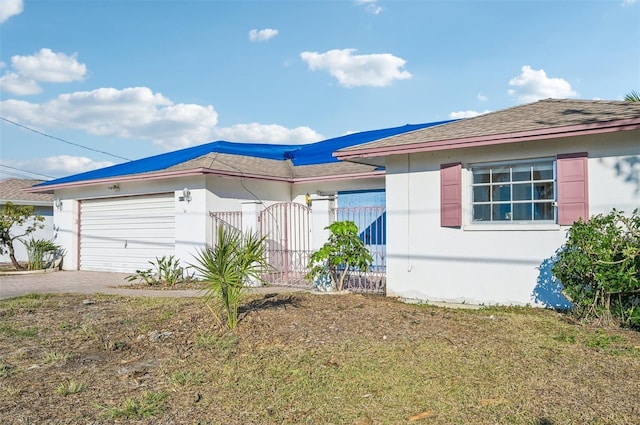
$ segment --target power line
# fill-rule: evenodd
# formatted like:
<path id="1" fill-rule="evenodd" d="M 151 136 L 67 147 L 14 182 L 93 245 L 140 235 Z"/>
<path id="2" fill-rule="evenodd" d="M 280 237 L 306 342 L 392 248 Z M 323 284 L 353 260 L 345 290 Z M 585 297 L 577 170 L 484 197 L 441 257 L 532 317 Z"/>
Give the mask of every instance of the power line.
<path id="1" fill-rule="evenodd" d="M 3 167 L 18 171 L 24 172 L 41 176 L 53 179 L 54 178 L 56 178 L 54 176 L 46 175 L 41 173 L 33 172 L 31 171 L 18 168 L 2 164 L 0 164 L 0 167 Z"/>
<path id="2" fill-rule="evenodd" d="M 78 147 L 120 159 L 131 161 L 131 159 L 120 156 L 103 151 L 92 148 L 76 143 L 54 136 L 48 134 L 26 126 L 16 122 L 0 116 L 0 119 L 4 121 L 17 126 L 24 129 L 55 140 Z"/>
<path id="3" fill-rule="evenodd" d="M 4 179 L 3 175 L 25 179 L 32 179 L 32 176 L 22 175 L 24 174 L 15 173 L 7 171 L 0 171 L 0 179 Z"/>

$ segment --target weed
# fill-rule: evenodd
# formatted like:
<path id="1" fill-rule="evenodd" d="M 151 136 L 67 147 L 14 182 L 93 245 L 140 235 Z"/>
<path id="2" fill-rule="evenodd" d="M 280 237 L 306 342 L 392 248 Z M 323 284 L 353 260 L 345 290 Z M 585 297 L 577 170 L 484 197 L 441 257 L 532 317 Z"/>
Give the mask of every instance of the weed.
<path id="1" fill-rule="evenodd" d="M 17 297 L 13 299 L 14 301 L 25 300 L 45 300 L 51 298 L 52 295 L 50 294 L 33 293 L 30 293 Z"/>
<path id="2" fill-rule="evenodd" d="M 218 348 L 224 350 L 228 349 L 234 346 L 238 343 L 238 338 L 234 335 L 229 335 L 225 337 L 220 337 L 214 334 L 198 334 L 195 339 L 195 343 L 197 347 L 204 348 Z"/>
<path id="3" fill-rule="evenodd" d="M 62 396 L 66 396 L 79 393 L 86 389 L 86 383 L 80 383 L 70 380 L 65 383 L 61 383 L 56 389 L 56 393 Z"/>
<path id="4" fill-rule="evenodd" d="M 15 373 L 16 369 L 16 367 L 10 364 L 2 362 L 0 362 L 0 377 L 5 378 L 7 378 L 11 376 Z"/>
<path id="5" fill-rule="evenodd" d="M 59 329 L 62 331 L 70 331 L 74 329 L 77 326 L 71 323 L 65 323 L 67 322 L 63 323 L 62 323 L 59 325 Z"/>
<path id="6" fill-rule="evenodd" d="M 80 329 L 81 333 L 85 336 L 85 339 L 95 339 L 97 336 L 96 330 L 95 330 L 94 326 L 90 324 L 83 323 L 80 325 Z"/>
<path id="7" fill-rule="evenodd" d="M 574 344 L 576 341 L 576 337 L 574 333 L 572 333 L 563 331 L 558 335 L 553 338 L 554 339 L 560 342 L 564 342 Z"/>
<path id="8" fill-rule="evenodd" d="M 618 335 L 608 335 L 601 330 L 598 330 L 596 333 L 591 335 L 586 341 L 586 345 L 591 348 L 598 348 L 605 349 L 609 348 L 613 344 L 618 344 L 625 341 L 624 339 Z"/>
<path id="9" fill-rule="evenodd" d="M 38 333 L 36 327 L 29 327 L 25 329 L 21 329 L 13 327 L 8 324 L 0 324 L 0 332 L 8 336 L 13 337 L 13 336 L 18 337 L 22 337 L 31 338 L 36 337 Z"/>
<path id="10" fill-rule="evenodd" d="M 46 363 L 65 362 L 69 359 L 70 355 L 69 353 L 66 353 L 54 351 L 52 352 L 46 352 L 44 356 L 43 357 L 43 361 Z"/>
<path id="11" fill-rule="evenodd" d="M 23 391 L 21 388 L 10 385 L 6 385 L 8 386 L 3 386 L 0 393 L 4 394 L 4 396 L 8 399 L 10 399 L 19 396 Z"/>
<path id="12" fill-rule="evenodd" d="M 171 376 L 171 381 L 176 384 L 181 386 L 194 385 L 204 382 L 204 378 L 202 372 L 192 372 L 186 371 L 188 372 L 174 372 Z"/>
<path id="13" fill-rule="evenodd" d="M 157 393 L 151 392 L 147 392 L 142 397 L 127 399 L 122 407 L 106 407 L 100 405 L 96 406 L 104 410 L 105 414 L 111 418 L 138 419 L 142 419 L 152 417 L 163 412 L 165 408 L 164 400 L 168 397 L 168 393 L 164 392 Z"/>

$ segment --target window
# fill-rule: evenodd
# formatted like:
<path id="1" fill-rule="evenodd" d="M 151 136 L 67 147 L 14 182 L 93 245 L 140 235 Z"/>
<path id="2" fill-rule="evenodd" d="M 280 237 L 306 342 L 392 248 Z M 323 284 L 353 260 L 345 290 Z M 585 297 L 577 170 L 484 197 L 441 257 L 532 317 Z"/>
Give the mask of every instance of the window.
<path id="1" fill-rule="evenodd" d="M 472 221 L 476 223 L 483 222 L 556 222 L 556 190 L 554 160 L 541 160 L 525 162 L 501 163 L 472 166 Z"/>

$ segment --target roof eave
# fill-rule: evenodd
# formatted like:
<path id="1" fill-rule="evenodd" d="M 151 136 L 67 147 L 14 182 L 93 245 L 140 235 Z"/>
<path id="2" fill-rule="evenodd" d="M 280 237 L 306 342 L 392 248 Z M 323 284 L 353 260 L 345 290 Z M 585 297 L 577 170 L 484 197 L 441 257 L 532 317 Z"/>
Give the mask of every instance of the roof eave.
<path id="1" fill-rule="evenodd" d="M 229 171 L 214 170 L 206 168 L 198 168 L 194 169 L 168 172 L 138 174 L 75 182 L 64 183 L 55 185 L 42 186 L 31 187 L 23 190 L 30 193 L 53 193 L 54 190 L 79 188 L 100 185 L 107 185 L 117 183 L 121 183 L 154 180 L 201 175 L 214 175 L 222 177 L 260 179 L 260 180 L 293 183 L 342 180 L 358 178 L 375 177 L 384 175 L 384 171 L 379 171 L 360 173 L 339 174 L 335 175 L 299 178 L 286 177 Z"/>
<path id="2" fill-rule="evenodd" d="M 300 178 L 294 178 L 292 183 L 300 183 L 321 182 L 332 181 L 347 180 L 367 178 L 378 177 L 384 177 L 386 173 L 385 170 L 377 170 L 368 172 L 356 173 L 344 174 L 325 176 L 310 177 Z"/>
<path id="3" fill-rule="evenodd" d="M 22 200 L 4 199 L 0 199 L 0 204 L 5 204 L 8 202 L 10 202 L 15 205 L 25 205 L 29 206 L 48 207 L 52 207 L 53 205 L 53 200 L 51 201 L 29 200 Z"/>
<path id="4" fill-rule="evenodd" d="M 537 140 L 542 140 L 563 137 L 571 137 L 640 129 L 640 118 L 635 118 L 601 123 L 594 123 L 550 128 L 535 130 L 483 136 L 414 143 L 397 146 L 387 146 L 356 149 L 350 149 L 346 151 L 338 151 L 332 154 L 340 160 L 354 160 L 362 158 L 369 158 L 411 153 L 437 151 L 513 143 Z"/>

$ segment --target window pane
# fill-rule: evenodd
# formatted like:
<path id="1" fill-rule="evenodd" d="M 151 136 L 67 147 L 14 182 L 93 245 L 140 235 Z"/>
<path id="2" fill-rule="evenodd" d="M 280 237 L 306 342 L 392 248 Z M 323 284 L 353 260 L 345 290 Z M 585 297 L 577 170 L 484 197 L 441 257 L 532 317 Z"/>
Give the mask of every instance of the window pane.
<path id="1" fill-rule="evenodd" d="M 511 204 L 494 204 L 492 208 L 493 216 L 493 221 L 511 221 Z"/>
<path id="2" fill-rule="evenodd" d="M 546 183 L 534 183 L 534 199 L 539 200 L 537 199 L 544 200 L 554 200 L 554 186 L 552 182 L 548 182 Z"/>
<path id="3" fill-rule="evenodd" d="M 493 185 L 492 188 L 492 201 L 510 201 L 511 197 L 511 185 Z"/>
<path id="4" fill-rule="evenodd" d="M 498 167 L 491 170 L 493 171 L 492 176 L 492 182 L 509 182 L 510 180 L 510 167 Z"/>
<path id="5" fill-rule="evenodd" d="M 476 202 L 488 202 L 490 199 L 489 195 L 490 193 L 490 186 L 477 186 L 473 188 L 473 201 Z"/>
<path id="6" fill-rule="evenodd" d="M 541 163 L 539 164 L 533 164 L 533 180 L 553 180 L 553 167 L 551 163 Z"/>
<path id="7" fill-rule="evenodd" d="M 489 221 L 491 220 L 490 209 L 490 205 L 474 205 L 473 208 L 473 220 L 476 221 Z"/>
<path id="8" fill-rule="evenodd" d="M 532 198 L 531 183 L 524 184 L 513 184 L 513 200 L 531 200 Z"/>
<path id="9" fill-rule="evenodd" d="M 513 220 L 532 220 L 532 203 L 519 203 L 513 205 Z"/>
<path id="10" fill-rule="evenodd" d="M 534 220 L 554 220 L 554 208 L 552 202 L 546 202 L 542 203 L 534 203 Z"/>
<path id="11" fill-rule="evenodd" d="M 513 167 L 512 177 L 513 181 L 530 181 L 531 179 L 531 166 L 529 165 L 519 165 Z"/>
<path id="12" fill-rule="evenodd" d="M 490 181 L 490 169 L 473 169 L 473 182 L 474 184 L 483 183 L 489 183 Z"/>

